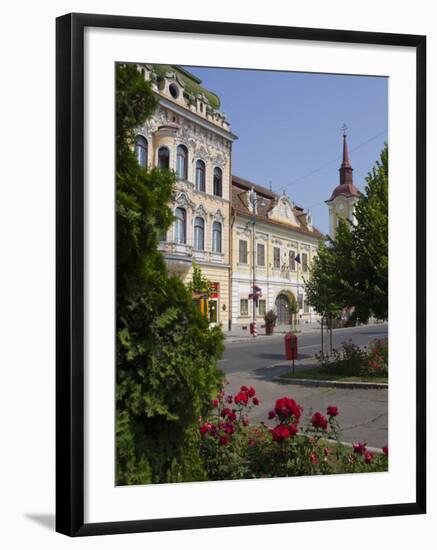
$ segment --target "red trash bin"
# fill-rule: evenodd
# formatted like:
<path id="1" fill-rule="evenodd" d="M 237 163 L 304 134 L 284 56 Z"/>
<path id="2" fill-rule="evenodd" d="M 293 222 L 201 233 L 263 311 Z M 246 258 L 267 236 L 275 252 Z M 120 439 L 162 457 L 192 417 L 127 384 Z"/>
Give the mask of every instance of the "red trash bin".
<path id="1" fill-rule="evenodd" d="M 287 360 L 296 360 L 298 357 L 298 338 L 295 334 L 287 333 L 284 338 L 285 352 Z"/>

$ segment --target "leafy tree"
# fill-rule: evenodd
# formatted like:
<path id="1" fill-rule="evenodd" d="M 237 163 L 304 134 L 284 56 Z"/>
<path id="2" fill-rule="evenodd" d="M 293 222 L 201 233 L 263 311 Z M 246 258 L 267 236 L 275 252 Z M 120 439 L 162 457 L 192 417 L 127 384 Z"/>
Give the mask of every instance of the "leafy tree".
<path id="1" fill-rule="evenodd" d="M 332 318 L 339 314 L 343 308 L 355 307 L 354 315 L 358 321 L 366 322 L 371 315 L 381 319 L 386 319 L 388 314 L 388 149 L 386 144 L 379 160 L 366 178 L 367 185 L 364 192 L 357 201 L 355 212 L 356 224 L 352 225 L 348 220 L 340 219 L 335 237 L 319 244 L 318 253 L 310 270 L 310 276 L 306 284 L 307 299 L 322 316 Z"/>
<path id="2" fill-rule="evenodd" d="M 379 160 L 366 178 L 367 183 L 364 194 L 357 204 L 355 212 L 357 223 L 353 230 L 354 246 L 356 253 L 355 263 L 357 275 L 354 294 L 357 316 L 361 319 L 367 319 L 372 313 L 376 318 L 384 319 L 388 318 L 388 148 L 386 144 Z"/>
<path id="3" fill-rule="evenodd" d="M 134 65 L 120 64 L 117 68 L 116 115 L 117 119 L 116 213 L 117 219 L 117 356 L 116 423 L 117 484 L 128 484 L 199 480 L 205 477 L 199 453 L 199 436 L 195 424 L 198 418 L 208 412 L 212 394 L 216 392 L 223 375 L 216 365 L 223 351 L 223 337 L 219 328 L 209 329 L 207 320 L 197 311 L 190 293 L 179 278 L 168 274 L 161 254 L 158 250 L 159 237 L 167 230 L 174 218 L 167 204 L 172 200 L 175 175 L 170 170 L 146 169 L 138 165 L 133 148 L 135 132 L 154 111 L 156 102 L 150 87 Z"/>
<path id="4" fill-rule="evenodd" d="M 209 298 L 213 292 L 213 287 L 211 282 L 206 278 L 203 275 L 200 267 L 193 263 L 193 270 L 192 279 L 188 286 L 189 292 L 202 294 L 205 298 Z"/>

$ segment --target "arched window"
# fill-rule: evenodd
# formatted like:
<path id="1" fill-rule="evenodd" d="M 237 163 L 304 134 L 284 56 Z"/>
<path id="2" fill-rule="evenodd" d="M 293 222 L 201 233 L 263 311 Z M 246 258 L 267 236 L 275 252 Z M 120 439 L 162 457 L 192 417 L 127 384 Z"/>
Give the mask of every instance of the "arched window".
<path id="1" fill-rule="evenodd" d="M 138 164 L 142 167 L 146 169 L 148 162 L 148 144 L 146 139 L 142 136 L 138 135 L 135 140 L 135 151 Z"/>
<path id="2" fill-rule="evenodd" d="M 202 160 L 197 160 L 196 165 L 196 189 L 199 191 L 205 191 L 205 175 L 206 171 L 205 164 Z"/>
<path id="3" fill-rule="evenodd" d="M 205 223 L 202 217 L 197 217 L 195 218 L 194 227 L 194 245 L 195 249 L 200 250 L 204 250 L 204 243 Z"/>
<path id="4" fill-rule="evenodd" d="M 215 169 L 214 167 L 213 182 L 213 194 L 216 196 L 222 197 L 222 172 L 220 168 L 216 167 Z"/>
<path id="5" fill-rule="evenodd" d="M 179 145 L 177 148 L 177 171 L 176 169 L 178 179 L 184 180 L 188 180 L 188 152 L 187 148 L 183 145 Z"/>
<path id="6" fill-rule="evenodd" d="M 158 152 L 158 167 L 161 169 L 169 169 L 170 157 L 169 149 L 166 147 L 161 147 Z"/>
<path id="7" fill-rule="evenodd" d="M 175 239 L 176 243 L 180 243 L 185 244 L 186 242 L 186 212 L 183 208 L 177 207 L 175 213 L 176 218 L 175 223 Z"/>
<path id="8" fill-rule="evenodd" d="M 213 252 L 216 252 L 221 253 L 222 251 L 222 226 L 220 222 L 215 221 L 213 224 Z"/>

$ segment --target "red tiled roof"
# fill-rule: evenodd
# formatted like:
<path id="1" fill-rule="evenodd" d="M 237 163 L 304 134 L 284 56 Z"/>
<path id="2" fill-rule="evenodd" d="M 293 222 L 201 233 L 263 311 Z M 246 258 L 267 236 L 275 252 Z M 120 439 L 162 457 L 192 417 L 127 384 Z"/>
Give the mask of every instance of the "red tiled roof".
<path id="1" fill-rule="evenodd" d="M 339 184 L 334 190 L 330 198 L 327 202 L 332 201 L 335 197 L 339 196 L 352 197 L 356 196 L 357 198 L 360 194 L 360 191 L 355 187 L 353 183 L 342 183 L 344 184 Z"/>
<path id="2" fill-rule="evenodd" d="M 308 235 L 319 239 L 325 236 L 313 226 L 313 231 L 309 230 L 298 218 L 305 212 L 302 207 L 295 205 L 293 209 L 296 216 L 299 221 L 300 226 L 294 226 L 269 218 L 268 213 L 273 209 L 275 200 L 279 198 L 278 194 L 264 187 L 239 177 L 232 175 L 232 190 L 231 201 L 232 207 L 235 213 L 247 216 L 252 216 L 252 211 L 248 208 L 247 199 L 247 191 L 253 188 L 257 194 L 264 198 L 265 206 L 258 205 L 256 219 L 276 225 L 280 226 L 289 230 Z"/>

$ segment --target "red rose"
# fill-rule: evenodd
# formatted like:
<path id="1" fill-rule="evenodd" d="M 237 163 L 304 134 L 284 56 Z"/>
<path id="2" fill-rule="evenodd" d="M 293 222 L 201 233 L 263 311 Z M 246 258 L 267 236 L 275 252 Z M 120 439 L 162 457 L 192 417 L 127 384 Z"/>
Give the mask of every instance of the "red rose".
<path id="1" fill-rule="evenodd" d="M 315 412 L 312 417 L 311 421 L 314 428 L 319 429 L 326 430 L 328 425 L 328 422 L 325 416 L 324 416 L 319 412 Z"/>
<path id="2" fill-rule="evenodd" d="M 337 407 L 335 406 L 328 406 L 327 408 L 327 412 L 328 416 L 334 417 L 338 415 L 339 413 L 339 411 Z"/>
<path id="3" fill-rule="evenodd" d="M 326 447 L 324 448 L 323 449 L 323 453 L 326 458 L 330 453 L 330 449 Z"/>
<path id="4" fill-rule="evenodd" d="M 219 444 L 222 445 L 228 445 L 230 441 L 229 437 L 225 436 L 221 436 L 219 440 Z"/>
<path id="5" fill-rule="evenodd" d="M 277 400 L 275 404 L 275 411 L 277 415 L 281 420 L 294 416 L 297 420 L 301 417 L 302 408 L 292 399 L 284 397 Z"/>
<path id="6" fill-rule="evenodd" d="M 233 396 L 231 395 L 227 395 L 225 400 L 226 400 L 227 403 L 232 403 L 233 399 Z"/>
<path id="7" fill-rule="evenodd" d="M 372 452 L 368 451 L 365 451 L 363 455 L 364 459 L 364 461 L 366 464 L 370 464 L 373 460 L 374 456 Z"/>
<path id="8" fill-rule="evenodd" d="M 248 390 L 247 392 L 249 397 L 254 397 L 256 392 L 255 393 L 255 389 L 251 386 Z"/>
<path id="9" fill-rule="evenodd" d="M 234 400 L 236 404 L 240 404 L 247 405 L 248 401 L 248 395 L 242 391 L 241 391 L 235 396 Z"/>
<path id="10" fill-rule="evenodd" d="M 249 391 L 247 387 L 243 385 L 242 387 L 241 385 L 240 392 L 242 392 L 247 393 Z"/>
<path id="11" fill-rule="evenodd" d="M 388 456 L 388 444 L 386 444 L 382 449 L 383 452 L 385 456 Z"/>
<path id="12" fill-rule="evenodd" d="M 315 452 L 311 452 L 310 455 L 310 460 L 313 465 L 316 465 L 318 461 L 317 454 Z"/>
<path id="13" fill-rule="evenodd" d="M 296 435 L 298 430 L 293 424 L 288 426 L 284 424 L 280 424 L 271 430 L 273 440 L 279 442 L 289 438 Z"/>
<path id="14" fill-rule="evenodd" d="M 247 417 L 243 417 L 242 420 L 242 422 L 244 426 L 248 426 L 249 424 L 249 419 Z"/>
<path id="15" fill-rule="evenodd" d="M 233 411 L 229 411 L 227 414 L 227 416 L 228 420 L 232 422 L 236 420 L 236 415 Z"/>
<path id="16" fill-rule="evenodd" d="M 289 438 L 290 434 L 288 429 L 286 425 L 280 424 L 271 430 L 272 436 L 274 441 L 279 442 Z"/>
<path id="17" fill-rule="evenodd" d="M 248 441 L 248 445 L 250 446 L 254 446 L 256 443 L 257 442 L 253 439 L 249 439 Z"/>
<path id="18" fill-rule="evenodd" d="M 222 417 L 225 417 L 229 415 L 232 411 L 228 408 L 223 408 L 220 414 L 221 414 Z"/>
<path id="19" fill-rule="evenodd" d="M 219 402 L 218 399 L 213 399 L 212 401 L 212 405 L 214 408 L 218 407 Z"/>
<path id="20" fill-rule="evenodd" d="M 212 426 L 209 422 L 205 422 L 200 428 L 200 432 L 202 435 L 210 431 L 212 427 Z"/>
<path id="21" fill-rule="evenodd" d="M 230 423 L 226 423 L 223 427 L 223 431 L 228 434 L 233 434 L 235 430 L 234 431 L 234 427 Z"/>
<path id="22" fill-rule="evenodd" d="M 275 411 L 273 410 L 271 410 L 268 414 L 268 418 L 270 419 L 274 419 L 277 416 Z"/>
<path id="23" fill-rule="evenodd" d="M 296 426 L 292 424 L 288 426 L 288 429 L 290 436 L 295 436 L 298 432 L 298 430 Z"/>
<path id="24" fill-rule="evenodd" d="M 253 400 L 253 404 L 257 406 L 257 404 L 258 406 L 260 402 L 258 398 L 256 397 L 254 397 Z"/>
<path id="25" fill-rule="evenodd" d="M 366 451 L 366 443 L 354 443 L 353 445 L 353 449 L 355 453 L 363 455 Z"/>

